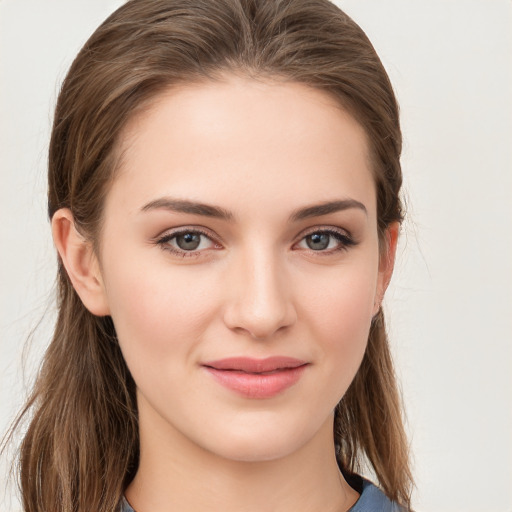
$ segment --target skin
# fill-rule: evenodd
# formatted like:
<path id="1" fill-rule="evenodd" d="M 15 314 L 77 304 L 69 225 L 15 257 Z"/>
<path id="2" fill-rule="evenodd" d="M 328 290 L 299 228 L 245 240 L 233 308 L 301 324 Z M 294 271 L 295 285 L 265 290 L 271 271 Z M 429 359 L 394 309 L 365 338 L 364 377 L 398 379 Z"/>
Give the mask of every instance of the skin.
<path id="1" fill-rule="evenodd" d="M 125 494 L 137 512 L 192 511 L 347 511 L 359 497 L 338 472 L 333 445 L 333 409 L 348 388 L 362 360 L 373 315 L 377 313 L 392 272 L 398 225 L 389 226 L 385 247 L 379 247 L 376 217 L 376 199 L 366 136 L 360 125 L 326 94 L 300 84 L 225 76 L 222 81 L 175 87 L 159 97 L 149 110 L 129 122 L 122 136 L 123 162 L 106 200 L 99 255 L 75 230 L 70 210 L 60 210 L 53 218 L 54 239 L 66 269 L 85 305 L 95 314 L 112 316 L 125 359 L 136 383 L 140 425 L 141 455 L 139 471 Z M 309 363 L 298 382 L 278 395 L 264 399 L 246 398 L 220 385 L 200 366 L 206 361 L 236 356 L 259 358 L 277 355 L 295 357 Z M 206 203 L 230 212 L 230 219 L 174 211 L 163 204 L 170 199 Z M 339 211 L 293 220 L 289 218 L 300 209 L 339 200 L 356 202 Z M 203 232 L 197 249 L 180 254 L 176 229 Z M 342 234 L 341 241 L 327 234 L 328 247 L 311 249 L 309 235 L 327 230 Z"/>

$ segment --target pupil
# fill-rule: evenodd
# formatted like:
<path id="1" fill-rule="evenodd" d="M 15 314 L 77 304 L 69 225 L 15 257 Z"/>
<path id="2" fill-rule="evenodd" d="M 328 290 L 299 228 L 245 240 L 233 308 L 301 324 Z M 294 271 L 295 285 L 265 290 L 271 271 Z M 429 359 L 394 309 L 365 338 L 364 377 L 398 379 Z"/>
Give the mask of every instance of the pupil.
<path id="1" fill-rule="evenodd" d="M 330 235 L 325 233 L 315 233 L 307 237 L 307 244 L 310 249 L 315 250 L 322 250 L 328 247 L 330 238 Z"/>
<path id="2" fill-rule="evenodd" d="M 197 249 L 200 243 L 200 239 L 201 235 L 196 233 L 187 233 L 176 236 L 176 242 L 179 248 L 183 250 L 192 250 Z"/>

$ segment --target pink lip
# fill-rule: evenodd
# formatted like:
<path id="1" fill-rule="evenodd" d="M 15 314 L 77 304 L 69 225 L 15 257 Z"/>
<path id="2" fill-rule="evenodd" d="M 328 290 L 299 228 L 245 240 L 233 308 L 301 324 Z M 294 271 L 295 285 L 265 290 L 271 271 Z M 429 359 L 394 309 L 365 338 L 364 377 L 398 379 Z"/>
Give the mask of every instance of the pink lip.
<path id="1" fill-rule="evenodd" d="M 202 365 L 220 384 L 248 398 L 270 398 L 282 392 L 299 381 L 308 363 L 304 361 L 293 358 L 281 356 L 275 356 L 263 359 L 256 359 L 244 357 L 237 357 L 207 362 Z"/>

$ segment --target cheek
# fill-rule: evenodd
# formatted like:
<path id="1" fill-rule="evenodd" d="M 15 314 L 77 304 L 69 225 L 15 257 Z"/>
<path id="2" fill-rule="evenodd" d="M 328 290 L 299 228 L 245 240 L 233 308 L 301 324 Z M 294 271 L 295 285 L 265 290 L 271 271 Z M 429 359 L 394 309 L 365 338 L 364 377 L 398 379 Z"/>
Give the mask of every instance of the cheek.
<path id="1" fill-rule="evenodd" d="M 326 276 L 314 287 L 308 286 L 308 292 L 303 294 L 307 299 L 304 303 L 304 315 L 311 316 L 317 319 L 316 326 L 323 331 L 329 332 L 333 335 L 337 333 L 366 331 L 371 321 L 376 294 L 377 280 L 377 269 L 372 266 L 359 265 L 351 268 L 345 268 Z"/>
<path id="2" fill-rule="evenodd" d="M 303 303 L 303 315 L 310 329 L 310 337 L 317 340 L 318 357 L 321 361 L 326 373 L 333 379 L 335 394 L 334 401 L 339 400 L 346 390 L 358 369 L 365 351 L 372 319 L 377 277 L 377 271 L 370 266 L 360 268 L 356 271 L 339 272 L 326 281 L 321 293 L 319 288 L 310 289 L 309 299 Z"/>
<path id="3" fill-rule="evenodd" d="M 105 273 L 110 277 L 106 285 L 111 312 L 120 344 L 128 363 L 132 360 L 142 360 L 156 364 L 163 362 L 163 358 L 170 354 L 191 353 L 205 325 L 214 313 L 216 299 L 212 291 L 212 278 L 198 276 L 186 271 L 178 271 L 167 265 L 153 265 L 143 268 L 133 262 L 113 266 Z"/>

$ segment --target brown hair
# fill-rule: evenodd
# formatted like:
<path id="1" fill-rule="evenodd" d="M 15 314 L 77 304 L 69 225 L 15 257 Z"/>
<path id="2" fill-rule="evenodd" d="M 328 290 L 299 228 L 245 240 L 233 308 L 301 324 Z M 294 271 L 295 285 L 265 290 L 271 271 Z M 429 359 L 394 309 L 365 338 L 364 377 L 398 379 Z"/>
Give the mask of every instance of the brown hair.
<path id="1" fill-rule="evenodd" d="M 258 77 L 275 77 L 306 84 L 336 97 L 364 128 L 370 141 L 377 194 L 378 224 L 381 241 L 389 224 L 403 219 L 399 194 L 401 183 L 401 136 L 397 103 L 386 72 L 366 35 L 348 16 L 327 0 L 130 0 L 107 19 L 88 40 L 72 64 L 58 98 L 49 153 L 49 190 L 48 205 L 50 219 L 59 208 L 71 209 L 78 229 L 91 240 L 97 240 L 101 225 L 103 200 L 115 173 L 118 154 L 116 146 L 127 120 L 164 90 L 175 84 L 201 80 L 214 80 L 227 71 Z M 61 263 L 58 272 L 58 316 L 54 337 L 46 353 L 34 390 L 20 417 L 34 411 L 20 450 L 20 483 L 25 511 L 112 512 L 118 505 L 124 489 L 138 469 L 138 426 L 134 383 L 121 354 L 111 318 L 93 316 L 80 301 Z M 350 388 L 336 408 L 334 437 L 340 468 L 346 473 L 356 472 L 365 461 L 371 465 L 384 491 L 392 499 L 409 506 L 412 481 L 402 420 L 402 409 L 388 346 L 383 315 L 381 311 L 373 322 L 364 360 Z"/>

